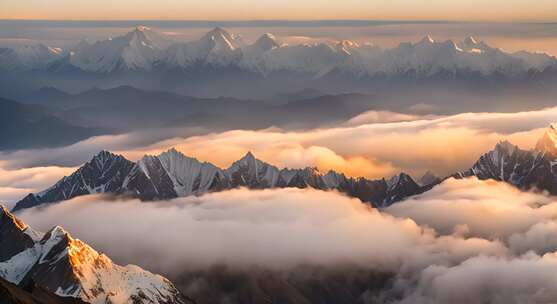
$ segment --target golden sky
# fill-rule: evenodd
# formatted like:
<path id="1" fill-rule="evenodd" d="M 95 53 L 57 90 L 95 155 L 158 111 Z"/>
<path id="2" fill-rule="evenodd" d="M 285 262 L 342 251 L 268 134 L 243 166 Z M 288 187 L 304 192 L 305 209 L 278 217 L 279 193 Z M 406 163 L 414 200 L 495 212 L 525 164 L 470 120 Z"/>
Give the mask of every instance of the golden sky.
<path id="1" fill-rule="evenodd" d="M 0 5 L 0 19 L 44 19 L 101 20 L 105 19 L 132 20 L 144 19 L 173 20 L 227 20 L 282 19 L 370 19 L 437 20 L 491 21 L 531 21 L 538 22 L 557 21 L 557 5 L 554 0 L 405 0 L 306 0 L 300 1 L 286 0 L 172 0 L 57 0 L 1 0 Z"/>

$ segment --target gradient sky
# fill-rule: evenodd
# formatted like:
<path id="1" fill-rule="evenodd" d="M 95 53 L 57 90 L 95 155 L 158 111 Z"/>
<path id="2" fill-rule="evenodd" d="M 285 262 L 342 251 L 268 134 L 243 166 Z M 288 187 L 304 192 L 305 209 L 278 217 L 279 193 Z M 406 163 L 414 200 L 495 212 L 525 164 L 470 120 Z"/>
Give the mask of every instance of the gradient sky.
<path id="1" fill-rule="evenodd" d="M 242 20 L 265 19 L 351 19 L 446 20 L 483 21 L 525 21 L 542 22 L 557 21 L 557 6 L 554 0 L 392 0 L 223 0 L 160 0 L 156 1 L 148 0 L 1 0 L 0 4 L 0 19 L 53 19 L 92 20 L 114 19 L 127 20 L 150 19 L 167 19 L 182 20 L 186 19 L 205 20 Z"/>

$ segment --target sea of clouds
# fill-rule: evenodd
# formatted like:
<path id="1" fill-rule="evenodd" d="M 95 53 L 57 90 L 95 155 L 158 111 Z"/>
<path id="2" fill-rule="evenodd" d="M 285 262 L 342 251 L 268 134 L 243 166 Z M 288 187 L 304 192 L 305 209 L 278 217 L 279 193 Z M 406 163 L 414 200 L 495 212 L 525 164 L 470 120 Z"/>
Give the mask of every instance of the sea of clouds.
<path id="1" fill-rule="evenodd" d="M 371 302 L 381 299 L 405 303 L 547 303 L 556 298 L 557 276 L 557 199 L 542 193 L 522 192 L 504 183 L 471 179 L 460 180 L 450 179 L 430 191 L 382 210 L 373 209 L 357 200 L 338 193 L 307 189 L 235 190 L 162 202 L 142 202 L 95 195 L 77 198 L 61 203 L 20 212 L 18 216 L 35 228 L 43 231 L 60 224 L 75 236 L 86 241 L 121 263 L 133 263 L 171 277 L 190 272 L 202 271 L 216 265 L 224 265 L 236 271 L 249 271 L 254 268 L 296 273 L 301 265 L 310 265 L 326 269 L 345 269 L 349 273 L 355 269 L 391 274 L 392 280 Z"/>

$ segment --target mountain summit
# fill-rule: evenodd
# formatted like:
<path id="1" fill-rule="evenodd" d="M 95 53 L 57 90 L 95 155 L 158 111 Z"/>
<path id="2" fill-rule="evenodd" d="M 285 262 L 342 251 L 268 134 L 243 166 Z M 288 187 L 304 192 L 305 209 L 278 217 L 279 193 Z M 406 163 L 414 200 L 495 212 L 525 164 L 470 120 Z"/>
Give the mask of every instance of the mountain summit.
<path id="1" fill-rule="evenodd" d="M 536 148 L 536 150 L 550 154 L 554 156 L 557 156 L 557 131 L 556 126 L 557 125 L 553 124 L 546 129 L 546 131 L 542 137 L 537 143 Z"/>
<path id="2" fill-rule="evenodd" d="M 481 156 L 479 160 L 468 170 L 454 175 L 454 177 L 459 178 L 474 176 L 480 179 L 490 179 L 506 182 L 519 188 L 527 190 L 532 189 L 543 190 L 557 196 L 557 172 L 555 169 L 554 164 L 557 158 L 556 145 L 557 134 L 554 125 L 550 125 L 546 132 L 538 142 L 534 150 L 524 150 L 513 144 L 507 141 L 499 142 L 493 150 Z"/>
<path id="3" fill-rule="evenodd" d="M 105 255 L 99 253 L 85 243 L 72 237 L 69 233 L 59 226 L 53 228 L 45 234 L 35 232 L 23 222 L 7 211 L 4 207 L 0 205 L 0 253 L 0 278 L 5 280 L 25 290 L 41 290 L 51 297 L 59 298 L 60 302 L 53 303 L 107 303 L 122 304 L 127 303 L 146 304 L 157 303 L 182 304 L 187 301 L 174 286 L 171 282 L 161 276 L 153 274 L 136 266 L 131 265 L 124 267 L 115 264 Z"/>
<path id="4" fill-rule="evenodd" d="M 139 26 L 125 35 L 97 42 L 91 45 L 80 44 L 80 47 L 71 52 L 69 59 L 70 64 L 75 66 L 85 71 L 109 73 L 118 70 L 150 70 L 159 56 L 160 51 L 168 47 L 171 43 L 168 39 L 147 27 L 143 26 Z"/>

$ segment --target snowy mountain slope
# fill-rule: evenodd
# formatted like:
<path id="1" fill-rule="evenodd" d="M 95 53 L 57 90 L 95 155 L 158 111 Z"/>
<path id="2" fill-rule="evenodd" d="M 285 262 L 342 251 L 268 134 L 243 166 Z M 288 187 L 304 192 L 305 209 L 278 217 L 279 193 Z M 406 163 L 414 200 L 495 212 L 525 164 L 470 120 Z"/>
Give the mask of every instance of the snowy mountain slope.
<path id="1" fill-rule="evenodd" d="M 269 33 L 265 33 L 252 44 L 244 46 L 241 51 L 242 51 L 242 57 L 241 61 L 239 65 L 249 70 L 264 73 L 265 64 L 265 54 L 277 48 L 281 47 L 281 44 L 274 35 Z"/>
<path id="2" fill-rule="evenodd" d="M 91 304 L 144 303 L 185 303 L 183 298 L 173 284 L 161 276 L 153 274 L 136 266 L 130 265 L 124 267 L 114 264 L 107 256 L 100 254 L 82 241 L 75 239 L 61 227 L 55 227 L 38 239 L 34 240 L 30 247 L 28 239 L 16 240 L 17 236 L 29 228 L 22 222 L 2 207 L 0 211 L 0 233 L 4 235 L 11 235 L 10 239 L 0 238 L 0 244 L 2 248 L 12 248 L 19 247 L 25 249 L 0 262 L 0 277 L 19 286 L 31 286 L 42 289 L 64 298 L 75 298 Z M 15 226 L 23 230 L 17 231 L 6 227 Z"/>
<path id="3" fill-rule="evenodd" d="M 16 50 L 8 49 L 0 49 L 0 67 L 10 69 L 24 69 L 43 68 L 49 66 L 66 66 L 55 61 L 60 61 L 87 72 L 109 73 L 119 71 L 148 71 L 153 70 L 203 68 L 226 67 L 231 66 L 264 75 L 274 72 L 284 72 L 310 74 L 311 77 L 320 77 L 335 69 L 358 76 L 390 75 L 394 76 L 414 71 L 419 75 L 427 76 L 444 71 L 452 73 L 467 71 L 477 72 L 487 75 L 494 73 L 502 73 L 510 75 L 525 73 L 532 69 L 542 71 L 557 64 L 557 58 L 544 54 L 523 51 L 512 53 L 491 46 L 470 36 L 459 42 L 449 40 L 438 42 L 428 36 L 415 43 L 402 43 L 395 48 L 385 49 L 367 44 L 360 45 L 351 41 L 324 43 L 289 45 L 279 43 L 276 37 L 268 33 L 263 35 L 252 44 L 247 44 L 238 36 L 232 34 L 221 28 L 215 28 L 197 40 L 184 43 L 174 42 L 144 26 L 139 26 L 128 34 L 90 44 L 84 40 L 68 52 L 40 45 Z M 69 55 L 61 58 L 65 52 Z"/>
<path id="4" fill-rule="evenodd" d="M 245 156 L 231 165 L 226 171 L 227 174 L 230 178 L 233 185 L 249 187 L 250 188 L 269 188 L 276 187 L 278 183 L 280 174 L 279 169 L 271 165 L 265 163 L 255 158 L 255 156 L 249 151 Z"/>
<path id="5" fill-rule="evenodd" d="M 44 69 L 51 63 L 62 58 L 64 55 L 64 51 L 59 48 L 45 46 L 44 44 L 38 44 L 36 45 L 26 45 L 13 48 L 0 48 L 0 69 L 13 70 L 27 70 Z"/>
<path id="6" fill-rule="evenodd" d="M 233 64 L 238 62 L 242 56 L 241 47 L 242 43 L 237 37 L 230 34 L 226 31 L 220 28 L 216 28 L 205 34 L 200 40 L 185 43 L 175 44 L 169 47 L 162 56 L 161 61 L 169 67 L 175 66 L 182 67 L 186 67 L 200 63 L 205 63 L 213 65 L 222 66 Z"/>
<path id="7" fill-rule="evenodd" d="M 228 181 L 223 171 L 212 164 L 205 162 L 199 162 L 197 159 L 188 157 L 174 149 L 172 149 L 161 154 L 157 157 L 160 161 L 165 171 L 172 181 L 176 195 L 181 196 L 197 195 L 212 191 L 226 189 L 229 185 Z"/>
<path id="8" fill-rule="evenodd" d="M 70 52 L 69 61 L 74 66 L 86 71 L 105 73 L 123 69 L 136 70 L 150 70 L 155 62 L 159 59 L 160 52 L 169 46 L 171 42 L 161 35 L 144 26 L 139 26 L 125 35 L 97 42 L 89 46 L 86 42 L 81 42 Z"/>
<path id="9" fill-rule="evenodd" d="M 117 195 L 127 195 L 146 200 L 162 200 L 193 195 L 201 195 L 209 192 L 220 191 L 240 187 L 246 187 L 252 189 L 283 188 L 287 187 L 310 188 L 325 190 L 337 190 L 378 206 L 386 206 L 405 197 L 422 192 L 421 188 L 406 174 L 391 186 L 384 180 L 370 180 L 363 178 L 349 178 L 342 174 L 332 171 L 323 174 L 315 168 L 291 169 L 279 169 L 256 158 L 253 154 L 249 153 L 226 169 L 188 157 L 172 149 L 157 156 L 146 155 L 136 163 L 127 160 L 123 157 L 106 151 L 101 152 L 71 175 L 62 179 L 53 186 L 36 194 L 29 194 L 15 205 L 14 211 L 69 199 L 79 196 L 95 193 L 105 193 Z"/>
<path id="10" fill-rule="evenodd" d="M 63 178 L 50 188 L 35 194 L 30 194 L 23 199 L 20 205 L 15 207 L 14 210 L 34 206 L 41 202 L 51 202 L 69 199 L 77 196 L 96 193 L 119 193 L 122 191 L 121 186 L 135 164 L 120 156 L 114 155 L 107 151 L 101 151 L 101 152 L 71 175 Z"/>

